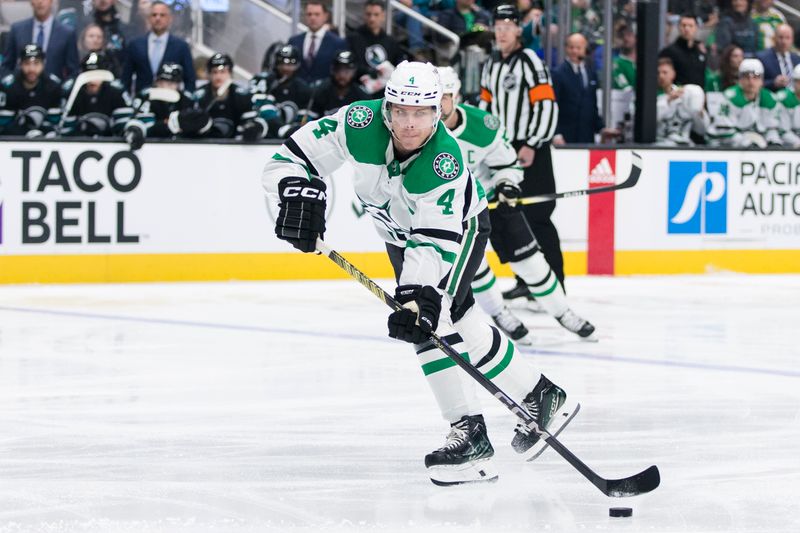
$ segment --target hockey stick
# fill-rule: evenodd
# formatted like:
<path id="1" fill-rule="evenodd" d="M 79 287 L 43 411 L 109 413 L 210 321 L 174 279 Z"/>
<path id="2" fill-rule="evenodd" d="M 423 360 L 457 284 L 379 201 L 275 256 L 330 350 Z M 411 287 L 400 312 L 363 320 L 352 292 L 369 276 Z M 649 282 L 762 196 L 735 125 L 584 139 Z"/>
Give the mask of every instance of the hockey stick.
<path id="1" fill-rule="evenodd" d="M 559 193 L 551 193 L 521 198 L 517 199 L 517 205 L 529 205 L 547 202 L 559 199 L 584 196 L 593 194 L 609 192 L 633 187 L 638 182 L 642 168 L 642 157 L 637 153 L 632 151 L 632 166 L 628 177 L 622 182 L 612 185 L 578 190 Z M 488 204 L 489 209 L 495 209 L 499 202 L 494 201 Z"/>
<path id="2" fill-rule="evenodd" d="M 523 420 L 528 427 L 542 438 L 558 453 L 604 494 L 611 497 L 628 497 L 650 492 L 660 485 L 660 476 L 658 468 L 654 465 L 635 475 L 620 479 L 605 479 L 600 476 L 578 458 L 546 430 L 539 427 L 531 415 L 471 364 L 464 359 L 445 341 L 434 332 L 430 336 L 431 342 L 516 415 Z M 326 245 L 321 239 L 317 239 L 316 250 L 325 255 L 370 291 L 390 308 L 396 311 L 402 309 L 400 303 L 337 252 Z"/>

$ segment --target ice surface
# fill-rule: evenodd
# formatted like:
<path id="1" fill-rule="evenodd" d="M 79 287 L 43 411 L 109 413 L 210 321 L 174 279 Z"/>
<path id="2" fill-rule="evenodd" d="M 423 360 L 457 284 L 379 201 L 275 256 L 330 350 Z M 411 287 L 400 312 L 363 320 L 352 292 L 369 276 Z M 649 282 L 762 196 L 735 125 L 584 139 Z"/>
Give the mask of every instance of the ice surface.
<path id="1" fill-rule="evenodd" d="M 410 347 L 384 337 L 386 311 L 372 295 L 353 281 L 0 287 L 0 532 L 399 531 L 672 531 L 800 532 L 800 351 L 799 345 L 800 276 L 717 275 L 698 277 L 571 278 L 567 287 L 575 309 L 597 325 L 600 343 L 579 343 L 545 315 L 523 314 L 542 340 L 525 356 L 582 403 L 581 412 L 560 440 L 604 477 L 623 477 L 657 463 L 662 473 L 662 486 L 651 494 L 621 501 L 606 498 L 550 449 L 535 463 L 521 464 L 509 446 L 515 420 L 495 399 L 483 393 L 489 430 L 497 451 L 500 482 L 491 485 L 438 488 L 425 477 L 423 454 L 442 444 L 447 431 Z M 632 506 L 631 519 L 608 518 L 609 506 Z"/>

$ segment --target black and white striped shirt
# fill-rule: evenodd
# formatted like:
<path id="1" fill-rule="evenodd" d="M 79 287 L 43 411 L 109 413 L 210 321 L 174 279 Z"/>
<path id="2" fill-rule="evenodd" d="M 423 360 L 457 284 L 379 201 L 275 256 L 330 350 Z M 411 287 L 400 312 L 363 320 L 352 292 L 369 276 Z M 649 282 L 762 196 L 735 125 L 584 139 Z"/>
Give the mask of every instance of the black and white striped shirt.
<path id="1" fill-rule="evenodd" d="M 499 117 L 511 141 L 523 141 L 532 148 L 538 148 L 554 136 L 558 119 L 558 110 L 549 70 L 533 51 L 521 47 L 504 59 L 498 54 L 493 55 L 484 65 L 481 80 L 481 98 L 480 107 Z"/>

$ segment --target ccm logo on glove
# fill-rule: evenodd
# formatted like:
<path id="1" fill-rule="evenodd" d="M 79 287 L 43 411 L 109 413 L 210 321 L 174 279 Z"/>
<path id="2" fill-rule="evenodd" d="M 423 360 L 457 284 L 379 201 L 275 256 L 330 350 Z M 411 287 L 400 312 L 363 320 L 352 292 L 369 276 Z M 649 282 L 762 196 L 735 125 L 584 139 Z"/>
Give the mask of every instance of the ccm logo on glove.
<path id="1" fill-rule="evenodd" d="M 315 187 L 288 186 L 282 191 L 281 198 L 301 198 L 305 199 L 325 201 L 327 197 L 325 191 Z"/>

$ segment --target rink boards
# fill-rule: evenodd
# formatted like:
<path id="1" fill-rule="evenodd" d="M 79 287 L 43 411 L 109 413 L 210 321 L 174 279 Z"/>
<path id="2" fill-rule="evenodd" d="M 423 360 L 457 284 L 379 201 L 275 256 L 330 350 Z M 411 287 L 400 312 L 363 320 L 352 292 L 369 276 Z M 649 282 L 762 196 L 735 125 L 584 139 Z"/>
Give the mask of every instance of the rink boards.
<path id="1" fill-rule="evenodd" d="M 262 192 L 260 176 L 264 162 L 274 154 L 276 146 L 165 144 L 149 144 L 133 154 L 122 143 L 5 142 L 0 153 L 0 283 L 336 278 L 344 275 L 323 258 L 293 252 L 273 235 L 273 213 Z M 700 273 L 713 271 L 760 272 L 800 272 L 800 154 L 787 151 L 695 151 L 636 149 L 643 158 L 643 173 L 635 189 L 561 200 L 553 216 L 562 239 L 568 274 Z M 351 190 L 346 167 L 331 176 L 327 241 L 374 277 L 392 277 L 382 246 Z M 623 181 L 630 169 L 631 150 L 553 150 L 557 187 L 561 192 Z"/>

